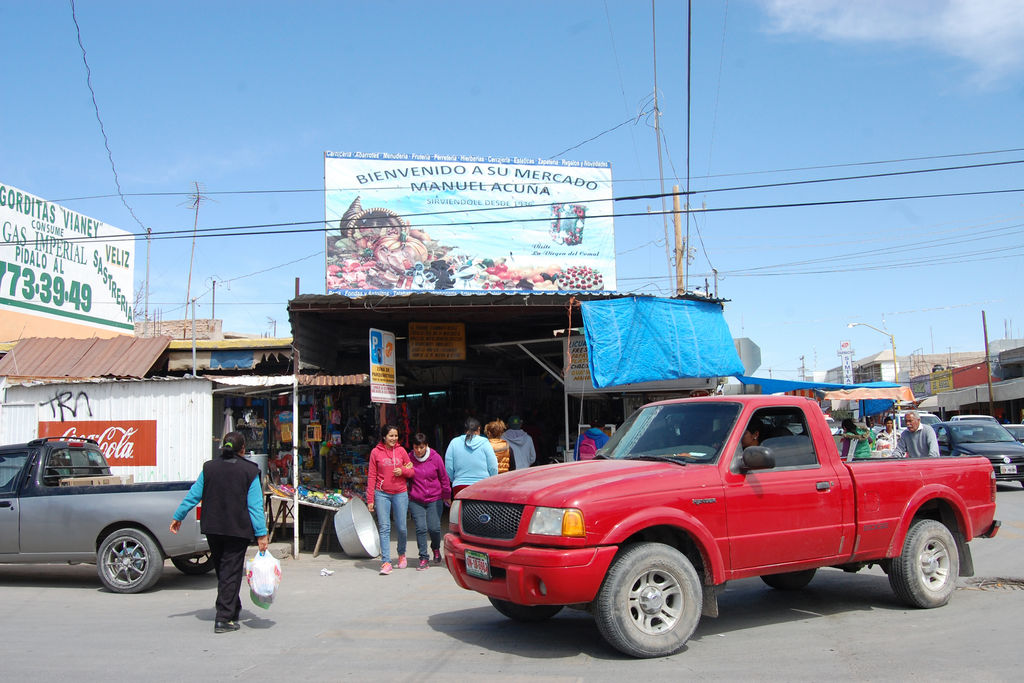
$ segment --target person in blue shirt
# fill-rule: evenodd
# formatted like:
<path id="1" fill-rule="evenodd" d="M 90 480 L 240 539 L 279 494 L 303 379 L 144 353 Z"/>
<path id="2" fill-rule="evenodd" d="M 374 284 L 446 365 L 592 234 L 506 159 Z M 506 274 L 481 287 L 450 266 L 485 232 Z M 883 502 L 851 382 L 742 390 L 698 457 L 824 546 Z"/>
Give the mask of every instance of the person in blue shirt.
<path id="1" fill-rule="evenodd" d="M 245 439 L 239 432 L 231 432 L 224 437 L 220 456 L 205 463 L 201 473 L 173 515 L 170 531 L 176 534 L 187 514 L 199 503 L 203 505 L 200 526 L 202 532 L 207 538 L 218 581 L 214 633 L 222 633 L 239 630 L 238 618 L 241 608 L 239 592 L 243 574 L 245 554 L 255 535 L 261 553 L 268 548 L 268 534 L 263 507 L 263 495 L 259 468 L 255 463 L 243 458 Z"/>
<path id="2" fill-rule="evenodd" d="M 465 434 L 453 438 L 446 449 L 445 458 L 445 466 L 452 488 L 452 498 L 466 487 L 488 477 L 498 474 L 498 465 L 496 456 L 488 439 L 480 435 L 481 425 L 477 418 L 470 417 L 465 420 Z"/>

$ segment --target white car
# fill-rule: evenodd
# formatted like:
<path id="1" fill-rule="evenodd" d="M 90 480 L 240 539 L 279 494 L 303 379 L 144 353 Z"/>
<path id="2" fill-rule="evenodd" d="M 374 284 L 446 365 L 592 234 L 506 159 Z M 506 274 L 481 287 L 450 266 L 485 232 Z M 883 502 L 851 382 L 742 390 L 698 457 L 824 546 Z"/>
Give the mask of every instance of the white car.
<path id="1" fill-rule="evenodd" d="M 839 425 L 833 417 L 826 415 L 825 414 L 824 418 L 830 429 L 832 436 L 837 435 L 842 431 Z"/>
<path id="2" fill-rule="evenodd" d="M 999 424 L 998 420 L 992 416 L 984 415 L 971 415 L 957 415 L 950 418 L 950 422 L 965 421 L 981 421 Z"/>

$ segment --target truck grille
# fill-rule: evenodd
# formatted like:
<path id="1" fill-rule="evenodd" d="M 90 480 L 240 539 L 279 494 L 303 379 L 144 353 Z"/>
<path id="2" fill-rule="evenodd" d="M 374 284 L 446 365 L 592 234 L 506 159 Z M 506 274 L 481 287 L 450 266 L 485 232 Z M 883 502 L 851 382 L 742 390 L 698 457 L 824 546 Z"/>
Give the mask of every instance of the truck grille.
<path id="1" fill-rule="evenodd" d="M 514 538 L 518 529 L 522 515 L 523 505 L 471 500 L 465 500 L 462 505 L 461 518 L 462 529 L 466 534 L 484 538 L 507 540 Z"/>

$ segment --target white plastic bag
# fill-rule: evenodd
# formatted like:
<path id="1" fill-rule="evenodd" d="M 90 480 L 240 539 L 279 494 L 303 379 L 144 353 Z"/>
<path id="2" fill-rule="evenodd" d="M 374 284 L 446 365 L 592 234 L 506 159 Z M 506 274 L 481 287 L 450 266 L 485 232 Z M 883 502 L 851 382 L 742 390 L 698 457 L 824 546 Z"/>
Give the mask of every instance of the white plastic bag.
<path id="1" fill-rule="evenodd" d="M 250 590 L 250 598 L 255 605 L 267 610 L 274 599 L 281 580 L 281 563 L 267 551 L 258 551 L 254 557 L 246 561 L 246 570 L 247 580 Z"/>

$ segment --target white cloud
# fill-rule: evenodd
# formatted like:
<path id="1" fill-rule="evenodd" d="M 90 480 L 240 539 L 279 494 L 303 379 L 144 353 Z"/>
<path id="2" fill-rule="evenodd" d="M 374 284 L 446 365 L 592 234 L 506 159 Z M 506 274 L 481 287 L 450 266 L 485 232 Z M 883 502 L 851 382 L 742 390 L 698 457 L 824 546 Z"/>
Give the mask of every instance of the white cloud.
<path id="1" fill-rule="evenodd" d="M 810 34 L 826 40 L 862 42 L 881 42 L 924 46 L 962 59 L 973 65 L 977 81 L 984 83 L 998 80 L 1024 68 L 1024 2 L 1016 0 L 761 0 L 771 22 L 771 30 L 781 33 Z"/>

